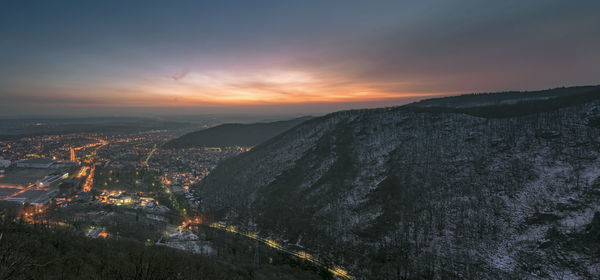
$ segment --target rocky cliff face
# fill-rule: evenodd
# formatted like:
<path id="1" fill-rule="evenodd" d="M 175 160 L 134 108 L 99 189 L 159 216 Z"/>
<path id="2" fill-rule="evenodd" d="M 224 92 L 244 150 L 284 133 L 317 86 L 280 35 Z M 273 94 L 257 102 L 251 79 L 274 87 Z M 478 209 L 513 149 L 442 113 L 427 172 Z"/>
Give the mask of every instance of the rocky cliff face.
<path id="1" fill-rule="evenodd" d="M 600 102 L 594 93 L 587 92 L 588 97 L 561 107 L 554 102 L 551 109 L 497 118 L 444 110 L 412 109 L 408 106 L 382 109 L 345 111 L 310 120 L 237 157 L 225 161 L 194 189 L 202 201 L 201 209 L 211 218 L 258 229 L 263 235 L 303 247 L 321 258 L 341 263 L 357 276 L 364 279 L 448 278 L 592 278 L 600 274 L 600 245 L 593 221 L 594 213 L 600 210 Z"/>

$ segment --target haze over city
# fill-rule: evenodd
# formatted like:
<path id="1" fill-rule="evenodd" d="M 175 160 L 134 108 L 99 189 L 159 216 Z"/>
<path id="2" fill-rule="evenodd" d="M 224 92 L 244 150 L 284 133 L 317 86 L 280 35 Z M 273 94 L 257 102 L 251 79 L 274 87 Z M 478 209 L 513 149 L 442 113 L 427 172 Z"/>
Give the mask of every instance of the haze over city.
<path id="1" fill-rule="evenodd" d="M 600 73 L 600 37 L 596 35 L 600 22 L 597 12 L 600 6 L 597 1 L 578 1 L 576 5 L 563 1 L 459 1 L 368 1 L 182 1 L 1 1 L 0 10 L 0 116 L 61 115 L 138 115 L 225 113 L 325 113 L 343 109 L 402 105 L 419 99 L 463 93 L 544 89 L 563 86 L 595 84 Z"/>

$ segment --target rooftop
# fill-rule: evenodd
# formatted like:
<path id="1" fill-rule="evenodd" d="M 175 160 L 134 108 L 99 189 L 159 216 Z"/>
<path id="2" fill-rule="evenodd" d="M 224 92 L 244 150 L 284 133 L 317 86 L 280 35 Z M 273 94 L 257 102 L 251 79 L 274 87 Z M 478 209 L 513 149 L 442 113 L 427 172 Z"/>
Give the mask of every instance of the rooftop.
<path id="1" fill-rule="evenodd" d="M 20 163 L 37 164 L 49 164 L 54 162 L 54 160 L 47 158 L 30 158 L 32 159 L 21 160 Z"/>

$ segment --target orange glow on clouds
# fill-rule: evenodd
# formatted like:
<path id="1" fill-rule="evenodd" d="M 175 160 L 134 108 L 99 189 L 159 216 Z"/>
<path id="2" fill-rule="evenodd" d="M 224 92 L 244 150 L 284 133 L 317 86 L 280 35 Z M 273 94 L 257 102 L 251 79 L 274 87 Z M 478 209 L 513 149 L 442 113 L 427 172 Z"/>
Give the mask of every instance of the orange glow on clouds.
<path id="1" fill-rule="evenodd" d="M 163 107 L 214 107 L 316 103 L 343 103 L 397 100 L 406 98 L 439 96 L 438 93 L 411 92 L 411 85 L 396 83 L 385 84 L 358 80 L 350 80 L 342 75 L 306 71 L 274 69 L 270 70 L 240 71 L 187 71 L 175 75 L 167 72 L 150 74 L 146 73 L 143 77 L 125 77 L 118 81 L 101 84 L 93 82 L 87 82 L 72 84 L 66 83 L 59 86 L 42 86 L 32 89 L 45 94 L 38 96 L 42 101 L 29 103 L 29 105 L 41 108 L 51 106 L 88 108 Z M 52 95 L 51 99 L 43 98 L 46 93 Z M 29 100 L 36 100 L 34 95 Z"/>
<path id="2" fill-rule="evenodd" d="M 141 106 L 199 106 L 279 104 L 341 102 L 358 102 L 424 96 L 432 96 L 437 94 L 417 93 L 404 93 L 392 92 L 364 83 L 349 83 L 328 75 L 319 74 L 300 71 L 278 70 L 239 73 L 229 72 L 189 72 L 175 77 L 162 77 L 151 79 L 144 85 L 130 85 L 128 94 L 121 95 L 119 99 L 126 104 L 131 103 Z"/>

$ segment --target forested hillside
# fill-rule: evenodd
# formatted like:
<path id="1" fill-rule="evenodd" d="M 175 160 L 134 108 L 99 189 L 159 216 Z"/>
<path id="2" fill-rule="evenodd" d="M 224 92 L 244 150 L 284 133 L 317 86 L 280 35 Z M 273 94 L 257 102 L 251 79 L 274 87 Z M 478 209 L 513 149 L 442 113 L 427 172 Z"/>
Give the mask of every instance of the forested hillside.
<path id="1" fill-rule="evenodd" d="M 593 88 L 544 98 L 532 100 L 524 93 L 505 99 L 501 106 L 496 112 L 515 109 L 519 114 L 488 115 L 466 111 L 417 109 L 413 106 L 368 110 L 345 111 L 310 120 L 260 145 L 251 151 L 223 162 L 194 189 L 202 201 L 201 208 L 214 220 L 222 220 L 244 227 L 255 227 L 261 234 L 304 247 L 319 258 L 331 260 L 350 269 L 353 274 L 363 279 L 444 278 L 488 279 L 507 278 L 531 279 L 548 278 L 595 279 L 600 273 L 600 241 L 599 237 L 600 207 L 600 93 Z M 527 114 L 523 108 L 534 108 Z"/>
<path id="2" fill-rule="evenodd" d="M 261 143 L 311 118 L 309 117 L 303 117 L 285 121 L 245 124 L 239 124 L 235 123 L 229 124 L 225 124 L 194 132 L 184 135 L 176 139 L 171 140 L 164 145 L 165 148 L 180 148 L 203 147 L 216 147 L 239 146 L 253 146 Z"/>
<path id="3" fill-rule="evenodd" d="M 535 113 L 548 112 L 566 107 L 578 105 L 600 99 L 600 86 L 580 86 L 582 87 L 560 88 L 543 91 L 529 92 L 525 93 L 521 92 L 513 92 L 464 95 L 453 97 L 431 99 L 407 105 L 406 108 L 417 112 L 430 112 L 463 113 L 481 117 L 492 118 L 512 117 L 529 115 Z"/>
<path id="4" fill-rule="evenodd" d="M 408 107 L 448 108 L 466 108 L 490 106 L 518 104 L 527 101 L 560 100 L 555 98 L 562 97 L 570 97 L 588 93 L 600 90 L 600 86 L 577 86 L 573 87 L 563 87 L 545 90 L 533 91 L 526 92 L 520 91 L 515 91 L 469 94 L 456 96 L 426 99 L 408 105 Z"/>

